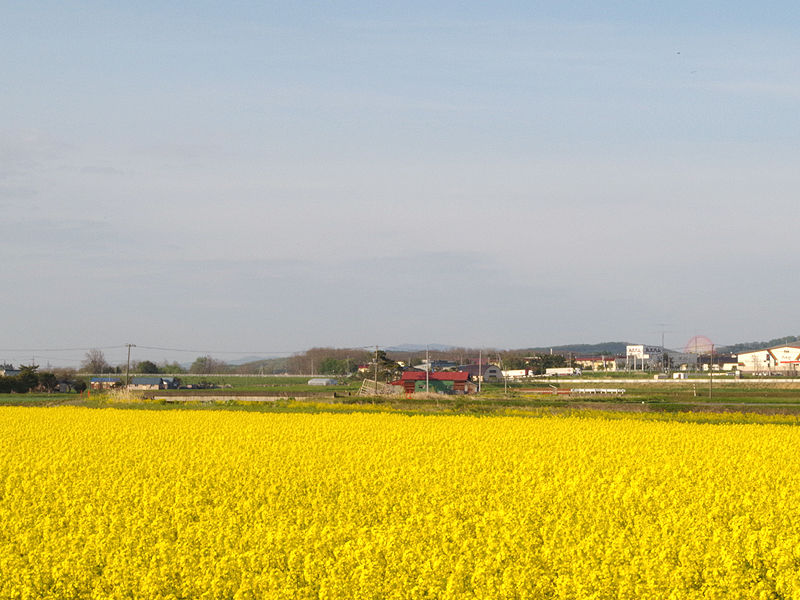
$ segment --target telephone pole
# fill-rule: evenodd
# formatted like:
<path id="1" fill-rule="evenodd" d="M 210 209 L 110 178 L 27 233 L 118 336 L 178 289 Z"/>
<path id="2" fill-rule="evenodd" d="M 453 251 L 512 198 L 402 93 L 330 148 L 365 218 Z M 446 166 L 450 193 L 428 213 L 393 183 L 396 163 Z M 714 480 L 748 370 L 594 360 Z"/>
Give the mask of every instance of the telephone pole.
<path id="1" fill-rule="evenodd" d="M 431 368 L 429 356 L 429 347 L 426 343 L 426 393 L 429 393 L 429 386 L 430 368 Z"/>
<path id="2" fill-rule="evenodd" d="M 378 347 L 376 344 L 375 349 L 375 353 L 374 376 L 374 391 L 376 397 L 378 394 L 378 374 L 377 376 L 378 368 Z"/>
<path id="3" fill-rule="evenodd" d="M 714 346 L 715 345 L 711 344 L 709 366 L 709 400 L 713 399 L 713 358 Z"/>
<path id="4" fill-rule="evenodd" d="M 498 361 L 500 364 L 501 373 L 503 377 L 504 387 L 504 397 L 507 398 L 508 394 L 507 382 L 507 378 L 503 367 L 503 362 L 499 352 L 498 353 Z"/>
<path id="5" fill-rule="evenodd" d="M 482 350 L 483 349 L 479 350 L 478 377 L 478 393 L 482 392 L 481 391 L 481 384 L 483 375 L 482 362 Z"/>
<path id="6" fill-rule="evenodd" d="M 126 375 L 126 379 L 125 386 L 127 390 L 129 383 L 129 377 L 130 361 L 131 347 L 136 347 L 136 344 L 126 344 L 127 348 L 127 354 Z"/>

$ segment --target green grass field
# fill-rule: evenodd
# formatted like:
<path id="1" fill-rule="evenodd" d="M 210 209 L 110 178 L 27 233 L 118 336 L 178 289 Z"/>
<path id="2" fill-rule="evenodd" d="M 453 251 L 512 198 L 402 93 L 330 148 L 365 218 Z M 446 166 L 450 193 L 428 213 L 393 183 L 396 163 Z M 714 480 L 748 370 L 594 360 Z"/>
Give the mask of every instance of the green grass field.
<path id="1" fill-rule="evenodd" d="M 260 376 L 238 376 L 208 377 L 182 376 L 182 383 L 212 383 L 220 387 L 204 390 L 164 390 L 143 392 L 137 395 L 148 397 L 130 403 L 95 392 L 88 394 L 0 394 L 0 405 L 48 406 L 69 404 L 98 407 L 111 406 L 122 408 L 135 405 L 152 408 L 162 406 L 152 397 L 173 397 L 191 395 L 197 401 L 187 402 L 163 402 L 165 409 L 180 404 L 186 408 L 254 410 L 322 410 L 320 406 L 328 405 L 333 410 L 390 410 L 431 413 L 497 414 L 507 410 L 535 411 L 540 409 L 562 411 L 577 409 L 628 412 L 674 413 L 685 412 L 734 411 L 765 414 L 800 414 L 800 384 L 780 381 L 718 379 L 714 381 L 711 399 L 708 381 L 683 381 L 642 379 L 636 382 L 577 382 L 568 378 L 552 379 L 510 384 L 506 389 L 502 383 L 485 383 L 479 395 L 457 396 L 420 394 L 408 398 L 403 395 L 363 398 L 356 395 L 361 383 L 357 380 L 344 380 L 337 386 L 308 386 L 308 377 Z M 625 395 L 591 395 L 543 393 L 535 390 L 550 390 L 554 388 L 564 391 L 574 388 L 625 388 Z M 226 396 L 226 403 L 203 402 L 202 397 Z M 276 399 L 278 401 L 254 403 L 246 400 L 247 396 Z"/>
<path id="2" fill-rule="evenodd" d="M 357 391 L 360 385 L 360 381 L 350 381 L 339 378 L 340 384 L 333 386 L 314 386 L 308 385 L 309 377 L 283 376 L 218 376 L 180 375 L 181 386 L 192 384 L 209 383 L 217 386 L 217 390 L 229 390 L 240 392 L 260 393 L 268 395 L 275 392 L 284 393 L 297 393 L 302 392 L 330 394 L 336 392 Z M 178 392 L 185 393 L 184 389 Z"/>

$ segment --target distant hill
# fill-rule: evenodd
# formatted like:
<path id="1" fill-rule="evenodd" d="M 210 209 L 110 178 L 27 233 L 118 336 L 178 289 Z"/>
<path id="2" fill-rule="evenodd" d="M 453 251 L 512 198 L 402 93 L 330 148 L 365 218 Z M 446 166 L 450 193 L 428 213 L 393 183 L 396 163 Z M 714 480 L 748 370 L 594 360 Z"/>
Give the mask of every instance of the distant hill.
<path id="1" fill-rule="evenodd" d="M 290 357 L 281 357 L 277 358 L 258 359 L 235 365 L 235 372 L 243 374 L 260 374 L 262 373 L 266 375 L 287 373 L 288 369 L 288 362 Z"/>
<path id="2" fill-rule="evenodd" d="M 784 336 L 786 337 L 776 338 L 766 341 L 748 342 L 738 343 L 718 348 L 720 352 L 733 353 L 743 352 L 762 349 L 785 344 L 790 344 L 800 342 L 800 336 Z"/>
<path id="3" fill-rule="evenodd" d="M 612 341 L 593 344 L 567 344 L 551 346 L 510 349 L 513 353 L 543 354 L 552 352 L 559 354 L 570 353 L 581 356 L 606 356 L 625 355 L 628 342 Z M 230 363 L 235 372 L 243 374 L 277 374 L 289 372 L 290 367 L 297 369 L 297 365 L 290 365 L 291 357 L 265 358 L 249 356 Z M 800 343 L 800 336 L 786 336 L 769 340 L 738 343 L 716 348 L 714 352 L 727 353 L 735 353 L 787 344 Z M 436 353 L 438 358 L 446 358 L 452 353 L 457 361 L 465 350 L 477 353 L 476 349 L 467 349 L 445 344 L 428 344 L 427 348 L 432 353 Z M 393 353 L 407 353 L 414 354 L 425 353 L 426 344 L 412 344 L 408 343 L 389 347 L 384 350 Z"/>
<path id="4" fill-rule="evenodd" d="M 238 359 L 227 361 L 227 364 L 235 366 L 239 366 L 244 365 L 251 363 L 262 362 L 269 359 L 262 356 L 245 356 Z"/>

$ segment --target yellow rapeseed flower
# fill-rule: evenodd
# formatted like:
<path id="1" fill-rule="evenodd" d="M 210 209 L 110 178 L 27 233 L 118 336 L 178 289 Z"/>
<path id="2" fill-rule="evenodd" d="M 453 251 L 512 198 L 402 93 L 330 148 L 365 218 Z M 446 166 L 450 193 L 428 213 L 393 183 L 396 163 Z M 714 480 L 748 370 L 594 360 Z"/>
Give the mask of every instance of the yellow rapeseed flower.
<path id="1" fill-rule="evenodd" d="M 711 424 L 575 417 L 560 418 L 404 416 L 395 414 L 257 414 L 241 412 L 95 410 L 75 408 L 39 409 L 4 407 L 0 417 L 0 599 L 168 598 L 229 599 L 618 598 L 623 599 L 800 598 L 800 428 L 768 424 Z"/>

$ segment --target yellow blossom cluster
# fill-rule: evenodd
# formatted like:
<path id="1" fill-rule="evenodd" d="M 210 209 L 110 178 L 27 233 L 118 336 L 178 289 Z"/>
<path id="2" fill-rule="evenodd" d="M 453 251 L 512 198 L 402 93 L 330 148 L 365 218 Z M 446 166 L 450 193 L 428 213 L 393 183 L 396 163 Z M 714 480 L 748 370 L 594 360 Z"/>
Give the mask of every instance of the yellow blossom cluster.
<path id="1" fill-rule="evenodd" d="M 408 416 L 393 414 L 263 414 L 250 412 L 1 408 L 0 417 L 0 599 L 81 598 L 245 599 L 604 598 L 634 599 L 751 598 L 800 598 L 800 428 L 775 425 L 703 424 L 579 418 Z"/>

